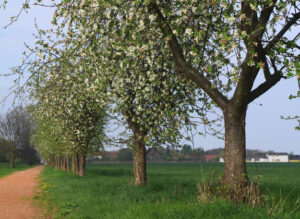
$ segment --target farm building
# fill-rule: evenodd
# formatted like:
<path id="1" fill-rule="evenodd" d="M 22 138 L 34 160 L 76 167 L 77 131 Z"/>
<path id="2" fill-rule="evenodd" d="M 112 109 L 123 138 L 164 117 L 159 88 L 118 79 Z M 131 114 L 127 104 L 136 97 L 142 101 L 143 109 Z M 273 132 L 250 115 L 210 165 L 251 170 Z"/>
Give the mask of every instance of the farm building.
<path id="1" fill-rule="evenodd" d="M 207 161 L 211 161 L 215 160 L 216 161 L 218 159 L 219 155 L 217 154 L 206 154 L 205 157 L 206 162 Z"/>
<path id="2" fill-rule="evenodd" d="M 246 162 L 268 162 L 268 158 L 267 155 L 253 155 L 255 156 L 246 157 Z"/>
<path id="3" fill-rule="evenodd" d="M 273 153 L 271 154 L 267 154 L 266 156 L 268 157 L 268 161 L 266 162 L 289 162 L 289 157 L 288 153 Z"/>
<path id="4" fill-rule="evenodd" d="M 261 155 L 257 155 L 247 156 L 246 158 L 246 162 L 289 162 L 289 157 L 288 153 L 269 153 L 271 154 Z M 220 157 L 220 162 L 224 162 L 224 157 Z"/>

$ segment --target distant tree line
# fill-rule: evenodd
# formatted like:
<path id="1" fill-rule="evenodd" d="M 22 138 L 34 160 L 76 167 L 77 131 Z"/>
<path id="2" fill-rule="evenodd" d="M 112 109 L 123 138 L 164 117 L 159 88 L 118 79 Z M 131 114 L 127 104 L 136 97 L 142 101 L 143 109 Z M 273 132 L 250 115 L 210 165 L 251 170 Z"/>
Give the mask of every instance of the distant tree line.
<path id="1" fill-rule="evenodd" d="M 21 106 L 17 106 L 3 115 L 0 115 L 0 162 L 10 162 L 11 169 L 15 167 L 17 161 L 25 163 L 31 165 L 39 162 L 40 160 L 34 147 L 31 141 L 31 137 L 34 129 L 28 109 Z"/>
<path id="2" fill-rule="evenodd" d="M 224 156 L 224 148 L 216 148 L 205 150 L 202 148 L 192 148 L 189 144 L 185 144 L 181 147 L 172 147 L 168 146 L 166 147 L 160 146 L 148 148 L 146 151 L 146 157 L 147 161 L 198 161 L 202 162 L 207 161 L 214 161 L 212 162 L 219 161 L 220 156 Z M 95 158 L 102 161 L 133 161 L 133 156 L 131 148 L 122 148 L 117 151 L 103 151 L 100 156 Z M 246 157 L 250 156 L 265 155 L 269 153 L 276 153 L 272 150 L 265 151 L 253 149 L 246 149 Z M 297 157 L 300 155 L 294 155 L 292 151 L 289 155 L 291 159 L 293 157 Z M 207 158 L 206 155 L 218 155 L 214 158 Z"/>
<path id="3" fill-rule="evenodd" d="M 177 148 L 168 146 L 166 147 L 160 146 L 148 148 L 146 151 L 146 159 L 149 161 L 205 161 L 205 151 L 201 148 L 196 148 L 194 149 L 189 145 L 186 144 L 179 148 Z M 101 160 L 99 157 L 99 160 L 104 161 L 131 161 L 133 160 L 133 156 L 132 151 L 130 148 L 121 148 L 120 150 L 116 151 L 108 151 L 102 152 Z"/>

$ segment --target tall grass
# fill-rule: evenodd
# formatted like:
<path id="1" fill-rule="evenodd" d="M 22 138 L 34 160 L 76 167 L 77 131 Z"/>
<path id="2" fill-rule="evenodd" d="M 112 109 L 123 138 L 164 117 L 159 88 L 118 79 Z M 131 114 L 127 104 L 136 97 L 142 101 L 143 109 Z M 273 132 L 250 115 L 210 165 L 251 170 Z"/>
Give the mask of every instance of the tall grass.
<path id="1" fill-rule="evenodd" d="M 197 186 L 204 178 L 208 179 L 212 169 L 218 174 L 222 174 L 223 164 L 190 164 L 148 164 L 148 187 L 135 187 L 132 171 L 132 166 L 128 164 L 112 164 L 88 165 L 86 177 L 81 178 L 68 173 L 47 167 L 43 171 L 41 177 L 42 193 L 35 199 L 47 202 L 47 208 L 54 214 L 54 218 L 83 218 L 87 219 L 106 218 L 300 218 L 300 211 L 295 207 L 295 203 L 300 199 L 300 164 L 259 164 L 257 169 L 252 163 L 247 166 L 250 178 L 259 174 L 258 180 L 261 186 L 263 195 L 267 197 L 265 204 L 254 208 L 248 205 L 239 205 L 219 199 L 208 203 L 202 203 L 198 201 L 198 193 Z"/>

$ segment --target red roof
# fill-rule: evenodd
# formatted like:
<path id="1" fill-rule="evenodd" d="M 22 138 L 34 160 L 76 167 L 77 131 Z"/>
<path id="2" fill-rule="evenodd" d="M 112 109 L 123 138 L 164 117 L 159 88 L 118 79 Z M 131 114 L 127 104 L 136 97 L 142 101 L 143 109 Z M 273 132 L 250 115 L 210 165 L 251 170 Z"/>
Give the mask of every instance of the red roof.
<path id="1" fill-rule="evenodd" d="M 219 157 L 218 156 L 217 154 L 208 154 L 206 155 L 205 156 L 206 161 L 207 160 L 211 160 Z"/>

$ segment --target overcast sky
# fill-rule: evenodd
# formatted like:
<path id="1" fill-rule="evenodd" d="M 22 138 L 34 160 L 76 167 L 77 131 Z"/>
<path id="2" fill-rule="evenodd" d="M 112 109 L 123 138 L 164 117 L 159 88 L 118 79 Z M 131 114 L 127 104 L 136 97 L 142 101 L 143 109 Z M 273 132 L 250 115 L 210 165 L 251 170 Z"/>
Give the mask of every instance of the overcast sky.
<path id="1" fill-rule="evenodd" d="M 293 151 L 296 154 L 300 154 L 300 132 L 293 129 L 298 123 L 294 120 L 287 121 L 280 119 L 281 115 L 300 115 L 300 98 L 289 100 L 288 97 L 291 94 L 296 94 L 298 88 L 296 78 L 286 80 L 282 80 L 272 89 L 249 105 L 246 123 L 246 139 L 247 149 L 273 150 L 279 152 L 289 152 Z M 0 10 L 0 73 L 6 73 L 10 72 L 9 68 L 13 67 L 19 64 L 22 57 L 22 53 L 25 49 L 24 42 L 33 46 L 33 38 L 32 34 L 35 32 L 34 23 L 35 17 L 39 27 L 44 28 L 50 27 L 50 23 L 53 11 L 48 8 L 36 7 L 30 10 L 28 14 L 23 13 L 17 22 L 5 30 L 1 27 L 9 23 L 9 18 L 17 13 L 21 6 L 18 0 L 10 0 L 6 11 Z M 202 137 L 197 136 L 195 140 L 195 146 L 207 149 L 218 147 L 223 147 L 224 142 L 210 136 Z M 13 84 L 13 78 L 0 78 L 0 100 L 9 94 L 9 89 Z M 1 104 L 0 109 L 1 112 L 6 112 L 11 104 L 11 97 L 5 104 Z M 256 81 L 256 85 L 264 79 L 260 78 Z M 263 104 L 261 107 L 259 104 Z"/>

